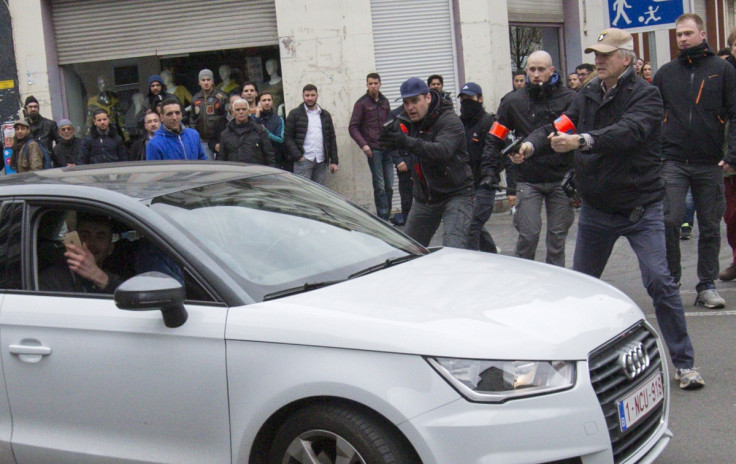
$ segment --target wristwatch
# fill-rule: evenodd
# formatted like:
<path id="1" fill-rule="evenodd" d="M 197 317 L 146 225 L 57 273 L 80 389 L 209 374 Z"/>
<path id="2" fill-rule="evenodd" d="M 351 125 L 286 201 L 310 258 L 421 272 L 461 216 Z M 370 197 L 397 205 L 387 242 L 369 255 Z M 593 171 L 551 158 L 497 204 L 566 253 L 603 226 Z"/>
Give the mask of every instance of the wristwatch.
<path id="1" fill-rule="evenodd" d="M 582 149 L 586 147 L 587 143 L 586 142 L 586 138 L 581 135 L 580 134 L 578 141 L 578 149 Z"/>

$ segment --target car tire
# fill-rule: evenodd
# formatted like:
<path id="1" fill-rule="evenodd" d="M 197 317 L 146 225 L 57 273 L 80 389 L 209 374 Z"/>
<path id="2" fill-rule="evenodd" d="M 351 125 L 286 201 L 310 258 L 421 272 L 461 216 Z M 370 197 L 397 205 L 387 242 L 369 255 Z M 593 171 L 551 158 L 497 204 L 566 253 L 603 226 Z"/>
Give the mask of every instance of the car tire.
<path id="1" fill-rule="evenodd" d="M 402 464 L 418 461 L 396 437 L 396 432 L 392 431 L 376 415 L 345 405 L 324 404 L 306 407 L 295 412 L 279 428 L 269 454 L 268 464 L 304 464 L 317 462 L 321 464 L 333 464 L 337 462 L 349 464 Z"/>

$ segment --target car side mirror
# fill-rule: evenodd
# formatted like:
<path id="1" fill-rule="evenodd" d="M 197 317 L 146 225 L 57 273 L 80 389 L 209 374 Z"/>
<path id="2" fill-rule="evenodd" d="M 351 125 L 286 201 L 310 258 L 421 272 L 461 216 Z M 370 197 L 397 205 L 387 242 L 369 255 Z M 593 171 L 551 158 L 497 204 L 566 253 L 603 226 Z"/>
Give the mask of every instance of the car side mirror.
<path id="1" fill-rule="evenodd" d="M 114 294 L 115 304 L 119 309 L 137 311 L 158 310 L 162 312 L 165 325 L 170 328 L 175 328 L 184 324 L 189 316 L 184 306 L 186 292 L 179 281 L 163 273 L 154 271 L 140 274 L 129 279 L 118 286 Z"/>

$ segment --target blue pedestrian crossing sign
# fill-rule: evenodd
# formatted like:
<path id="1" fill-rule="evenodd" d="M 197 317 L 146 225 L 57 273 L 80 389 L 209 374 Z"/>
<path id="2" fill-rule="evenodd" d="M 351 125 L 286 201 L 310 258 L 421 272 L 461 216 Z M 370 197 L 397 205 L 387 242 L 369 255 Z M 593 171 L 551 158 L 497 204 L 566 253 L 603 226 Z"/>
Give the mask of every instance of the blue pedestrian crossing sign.
<path id="1" fill-rule="evenodd" d="M 690 12 L 689 0 L 607 0 L 609 26 L 626 30 L 630 32 L 648 31 L 675 28 L 675 19 L 685 12 Z"/>

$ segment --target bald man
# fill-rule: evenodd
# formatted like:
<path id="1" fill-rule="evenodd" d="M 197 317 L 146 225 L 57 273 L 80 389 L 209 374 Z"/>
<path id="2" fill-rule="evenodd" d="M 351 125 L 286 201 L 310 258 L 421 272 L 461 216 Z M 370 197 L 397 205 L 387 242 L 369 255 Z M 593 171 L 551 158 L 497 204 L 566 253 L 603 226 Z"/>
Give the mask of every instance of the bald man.
<path id="1" fill-rule="evenodd" d="M 547 216 L 546 245 L 547 250 L 546 263 L 565 267 L 565 239 L 574 218 L 574 211 L 570 200 L 561 187 L 561 180 L 571 168 L 573 160 L 573 152 L 556 153 L 550 147 L 542 149 L 526 160 L 518 153 L 507 154 L 512 164 L 509 174 L 516 180 L 516 212 L 514 216 L 514 224 L 519 234 L 516 245 L 515 256 L 534 260 L 542 226 L 541 211 L 544 203 Z M 569 108 L 577 93 L 563 85 L 563 80 L 555 70 L 551 56 L 546 51 L 536 51 L 528 57 L 526 71 L 528 82 L 526 87 L 509 93 L 502 99 L 496 115 L 498 123 L 514 131 L 518 137 L 525 138 L 535 129 L 552 122 Z M 487 138 L 484 156 L 490 165 L 509 161 L 500 159 L 504 143 L 489 132 Z"/>

